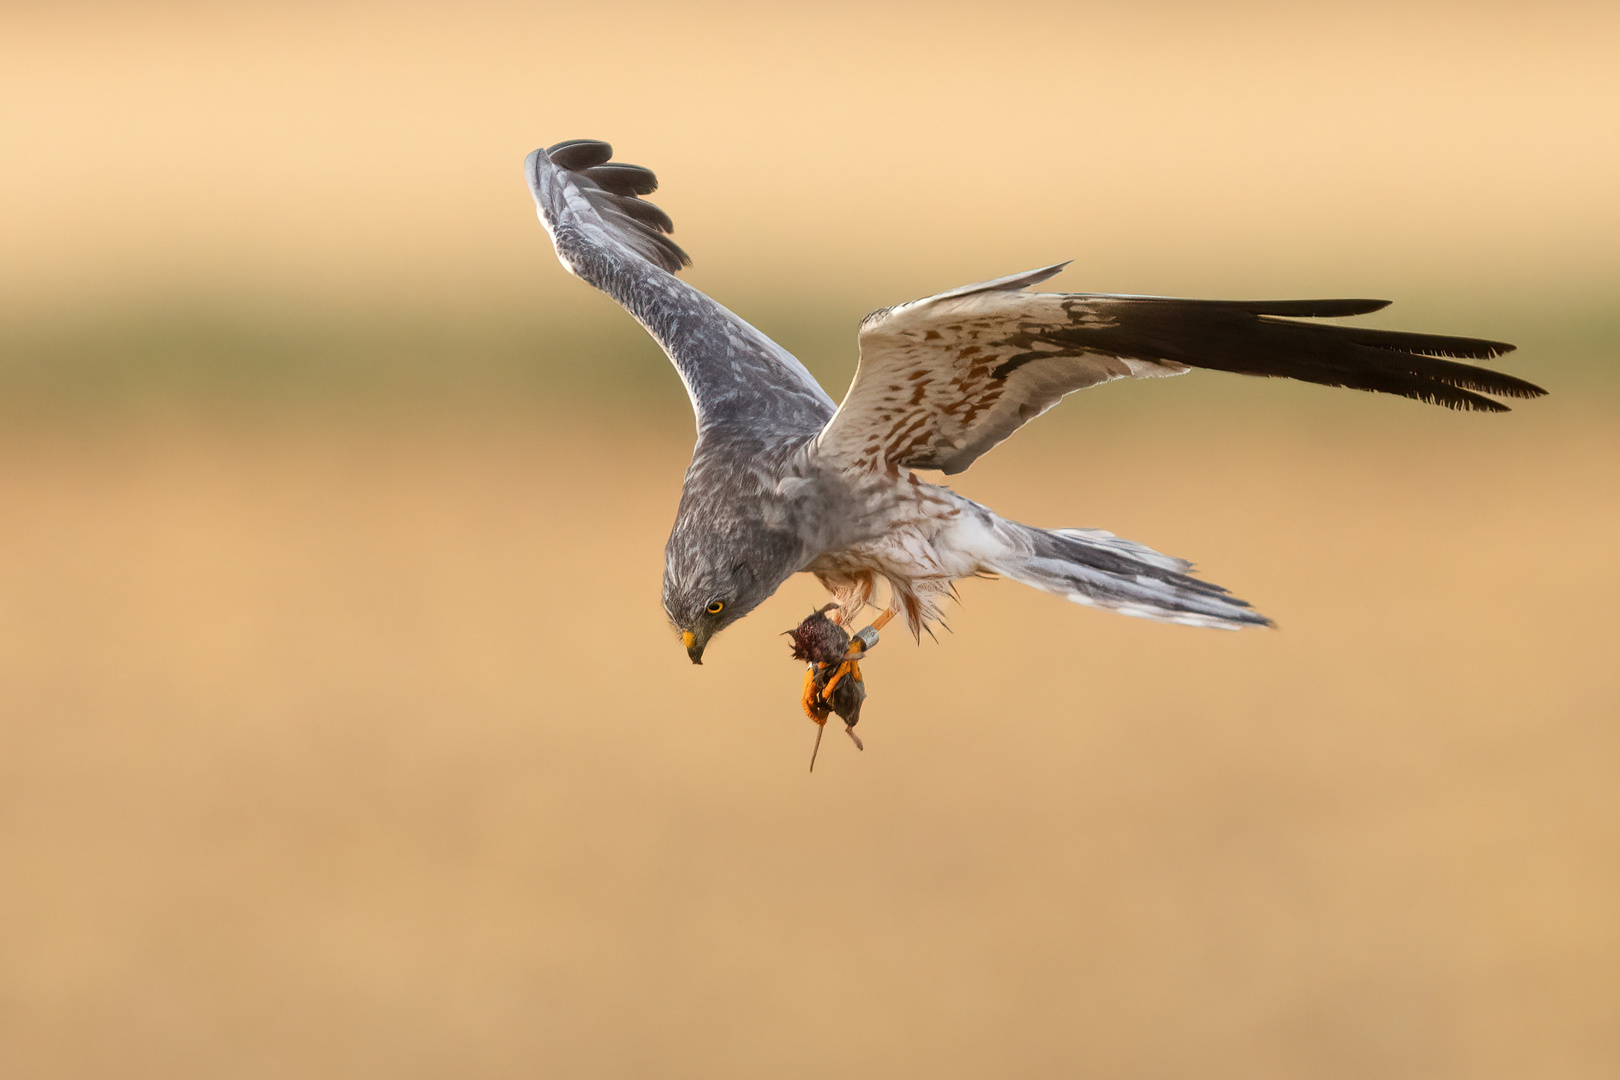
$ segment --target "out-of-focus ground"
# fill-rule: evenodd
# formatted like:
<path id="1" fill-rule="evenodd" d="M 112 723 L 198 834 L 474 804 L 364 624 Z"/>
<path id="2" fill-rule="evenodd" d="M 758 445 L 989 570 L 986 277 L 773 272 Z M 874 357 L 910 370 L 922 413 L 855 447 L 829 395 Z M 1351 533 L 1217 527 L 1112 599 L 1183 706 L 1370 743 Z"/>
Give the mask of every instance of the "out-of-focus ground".
<path id="1" fill-rule="evenodd" d="M 658 199 L 696 260 L 690 278 L 732 298 L 779 302 L 786 291 L 870 303 L 1073 257 L 1090 290 L 1192 293 L 1439 296 L 1611 306 L 1620 259 L 1620 144 L 1610 137 L 1620 108 L 1620 10 L 1610 3 L 1012 3 L 618 4 L 612 9 L 488 0 L 455 5 L 349 2 L 228 5 L 149 2 L 11 5 L 0 47 L 0 105 L 8 167 L 0 171 L 0 312 L 83 322 L 179 303 L 355 316 L 534 310 L 536 303 L 583 306 L 538 240 L 519 163 L 534 145 L 600 136 L 662 178 Z"/>
<path id="2" fill-rule="evenodd" d="M 1026 521 L 1110 527 L 1185 555 L 1280 621 L 1277 632 L 1207 633 L 1086 611 L 1007 583 L 968 583 L 950 635 L 918 647 L 891 633 L 869 663 L 864 755 L 834 732 L 807 777 L 812 727 L 797 710 L 798 670 L 777 635 L 821 600 L 812 581 L 795 581 L 690 666 L 657 608 L 660 547 L 684 462 L 684 425 L 468 418 L 339 430 L 328 424 L 218 430 L 168 423 L 0 440 L 0 862 L 0 1056 L 8 1076 L 1065 1075 L 1606 1077 L 1620 1060 L 1620 738 L 1613 613 L 1620 604 L 1620 437 L 1574 408 L 1478 418 L 1359 398 L 1310 424 L 1172 410 L 1167 422 L 1038 427 L 980 464 L 966 487 Z"/>
<path id="3" fill-rule="evenodd" d="M 0 1076 L 11 1077 L 921 1076 L 1607 1078 L 1620 1072 L 1620 673 L 1612 613 L 1620 607 L 1620 326 L 1613 301 L 1620 272 L 1620 15 L 1612 5 L 874 5 L 840 8 L 356 4 L 327 5 L 30 5 L 0 15 L 0 814 Z M 1373 323 L 1517 341 L 1500 365 L 1554 392 L 1501 417 L 1211 374 L 1087 391 L 984 458 L 956 486 L 1016 519 L 1109 529 L 1184 557 L 1279 621 L 1276 632 L 1198 632 L 1083 610 L 1008 583 L 971 582 L 938 644 L 890 633 L 869 665 L 864 755 L 833 731 L 814 775 L 783 631 L 822 599 L 798 580 L 688 665 L 657 605 L 662 548 L 692 438 L 676 377 L 625 316 L 555 267 L 517 170 L 534 144 L 597 135 L 657 170 L 695 281 L 778 337 L 841 393 L 862 312 L 937 289 L 1075 255 L 1056 287 L 1227 296 L 1388 295 L 1399 303 Z"/>

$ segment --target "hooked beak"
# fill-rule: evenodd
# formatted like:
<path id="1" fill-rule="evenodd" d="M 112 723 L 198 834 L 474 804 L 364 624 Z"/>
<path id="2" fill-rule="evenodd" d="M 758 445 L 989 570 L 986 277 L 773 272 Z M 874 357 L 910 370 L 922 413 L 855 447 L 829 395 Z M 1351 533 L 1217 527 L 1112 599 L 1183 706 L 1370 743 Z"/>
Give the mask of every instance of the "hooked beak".
<path id="1" fill-rule="evenodd" d="M 701 666 L 702 656 L 706 642 L 699 642 L 692 631 L 682 632 L 681 639 L 693 664 Z"/>

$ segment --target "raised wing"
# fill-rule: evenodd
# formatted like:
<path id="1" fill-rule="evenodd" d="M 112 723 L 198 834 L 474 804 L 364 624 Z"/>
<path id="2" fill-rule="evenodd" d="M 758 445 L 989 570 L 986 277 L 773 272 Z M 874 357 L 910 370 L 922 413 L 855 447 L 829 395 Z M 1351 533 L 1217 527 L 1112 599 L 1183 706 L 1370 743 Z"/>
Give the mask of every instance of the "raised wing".
<path id="1" fill-rule="evenodd" d="M 1514 348 L 1499 342 L 1293 321 L 1297 317 L 1337 317 L 1368 313 L 1388 305 L 1380 300 L 1210 301 L 1101 294 L 1030 293 L 1023 290 L 1060 272 L 1067 263 L 962 288 L 871 314 L 861 323 L 859 368 L 847 396 L 816 442 L 819 454 L 846 467 L 880 469 L 894 466 L 958 472 L 1070 392 L 1114 379 L 1170 376 L 1204 368 L 1397 394 L 1454 408 L 1504 412 L 1508 407 L 1484 394 L 1532 398 L 1546 392 L 1529 382 L 1445 357 L 1490 358 Z"/>
<path id="2" fill-rule="evenodd" d="M 613 162 L 610 144 L 593 140 L 571 140 L 529 154 L 524 169 L 541 220 L 565 269 L 612 296 L 646 328 L 674 363 L 692 400 L 700 434 L 717 426 L 760 433 L 815 432 L 834 412 L 832 401 L 797 359 L 729 310 L 673 276 L 690 258 L 667 237 L 673 226 L 665 212 L 639 198 L 657 189 L 655 174 L 639 166 Z"/>

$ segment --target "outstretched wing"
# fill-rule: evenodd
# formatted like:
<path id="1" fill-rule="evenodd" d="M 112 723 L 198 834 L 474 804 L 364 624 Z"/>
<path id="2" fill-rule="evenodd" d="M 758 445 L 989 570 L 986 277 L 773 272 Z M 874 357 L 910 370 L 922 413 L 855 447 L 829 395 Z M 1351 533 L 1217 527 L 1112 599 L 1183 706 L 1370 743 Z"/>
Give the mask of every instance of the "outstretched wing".
<path id="1" fill-rule="evenodd" d="M 673 274 L 691 260 L 667 235 L 674 226 L 664 211 L 639 198 L 657 189 L 655 174 L 639 166 L 613 162 L 610 144 L 593 140 L 571 140 L 529 154 L 524 169 L 541 219 L 565 268 L 611 296 L 640 321 L 675 364 L 692 401 L 700 433 L 718 426 L 755 432 L 815 432 L 833 413 L 833 402 L 799 361 L 756 329 Z"/>
<path id="2" fill-rule="evenodd" d="M 1448 358 L 1490 359 L 1514 348 L 1500 342 L 1293 321 L 1297 317 L 1337 317 L 1368 313 L 1388 305 L 1382 300 L 1212 301 L 1101 294 L 1030 293 L 1023 290 L 1061 272 L 1066 263 L 953 290 L 872 314 L 861 323 L 859 370 L 837 413 L 817 438 L 817 452 L 848 467 L 878 469 L 894 466 L 958 472 L 1072 391 L 1120 378 L 1172 376 L 1198 367 L 1391 393 L 1460 409 L 1505 411 L 1508 407 L 1484 394 L 1531 398 L 1546 392 L 1529 382 Z"/>

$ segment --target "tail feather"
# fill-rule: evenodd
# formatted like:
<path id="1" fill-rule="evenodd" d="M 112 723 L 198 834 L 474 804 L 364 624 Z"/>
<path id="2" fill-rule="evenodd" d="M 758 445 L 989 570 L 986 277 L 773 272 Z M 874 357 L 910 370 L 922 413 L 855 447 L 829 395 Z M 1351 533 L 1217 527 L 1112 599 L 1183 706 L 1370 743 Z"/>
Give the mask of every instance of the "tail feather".
<path id="1" fill-rule="evenodd" d="M 1014 538 L 1014 550 L 1000 558 L 992 569 L 1009 578 L 1078 603 L 1100 607 L 1128 615 L 1202 627 L 1237 629 L 1247 626 L 1272 626 L 1271 621 L 1219 586 L 1190 576 L 1191 564 L 1101 530 L 1047 530 L 1006 521 Z"/>

